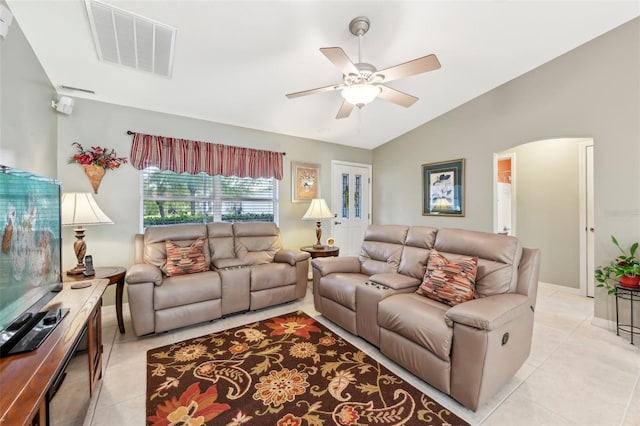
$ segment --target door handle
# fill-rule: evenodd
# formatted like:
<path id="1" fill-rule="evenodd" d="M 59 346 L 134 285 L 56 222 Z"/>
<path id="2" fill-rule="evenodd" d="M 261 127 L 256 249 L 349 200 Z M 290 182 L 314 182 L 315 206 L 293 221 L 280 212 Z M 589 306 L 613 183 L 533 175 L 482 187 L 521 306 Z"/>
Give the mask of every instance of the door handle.
<path id="1" fill-rule="evenodd" d="M 334 221 L 334 225 L 340 225 L 341 223 L 342 222 L 336 221 Z"/>
<path id="2" fill-rule="evenodd" d="M 592 227 L 588 229 L 592 232 L 594 232 L 594 228 Z"/>

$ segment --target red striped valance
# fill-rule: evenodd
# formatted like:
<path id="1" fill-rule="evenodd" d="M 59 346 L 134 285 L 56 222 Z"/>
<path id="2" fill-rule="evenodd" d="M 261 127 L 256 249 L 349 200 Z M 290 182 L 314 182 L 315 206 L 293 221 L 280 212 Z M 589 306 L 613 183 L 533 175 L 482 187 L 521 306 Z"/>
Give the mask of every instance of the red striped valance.
<path id="1" fill-rule="evenodd" d="M 137 133 L 133 132 L 133 138 L 130 159 L 132 165 L 139 170 L 153 166 L 178 173 L 185 173 L 196 174 L 202 172 L 213 176 L 214 175 L 261 178 L 275 177 L 280 180 L 283 176 L 283 153 L 277 152 L 203 142 Z"/>

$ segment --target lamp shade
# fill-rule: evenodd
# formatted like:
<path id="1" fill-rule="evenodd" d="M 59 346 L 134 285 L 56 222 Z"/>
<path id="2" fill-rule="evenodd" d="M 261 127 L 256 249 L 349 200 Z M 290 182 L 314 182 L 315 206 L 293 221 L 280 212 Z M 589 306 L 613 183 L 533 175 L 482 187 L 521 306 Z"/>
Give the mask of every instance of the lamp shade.
<path id="1" fill-rule="evenodd" d="M 325 200 L 321 198 L 312 199 L 311 203 L 308 209 L 304 215 L 302 219 L 305 220 L 316 220 L 316 221 L 324 219 L 333 218 L 334 216 L 332 212 L 327 205 Z"/>
<path id="2" fill-rule="evenodd" d="M 381 91 L 380 87 L 373 85 L 360 83 L 362 84 L 355 84 L 347 87 L 342 90 L 341 94 L 344 99 L 351 104 L 356 106 L 360 106 L 365 105 L 373 101 L 378 95 Z"/>
<path id="3" fill-rule="evenodd" d="M 91 193 L 63 193 L 61 203 L 61 222 L 63 226 L 80 225 L 113 224 L 113 222 L 100 208 L 97 204 Z"/>

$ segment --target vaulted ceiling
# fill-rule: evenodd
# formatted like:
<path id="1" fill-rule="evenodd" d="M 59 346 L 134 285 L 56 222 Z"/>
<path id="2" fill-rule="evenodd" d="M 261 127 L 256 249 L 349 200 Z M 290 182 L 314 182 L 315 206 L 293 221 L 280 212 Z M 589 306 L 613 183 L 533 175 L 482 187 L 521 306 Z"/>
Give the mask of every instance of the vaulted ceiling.
<path id="1" fill-rule="evenodd" d="M 174 63 L 170 78 L 99 61 L 84 0 L 6 0 L 48 76 L 60 94 L 268 131 L 365 148 L 374 148 L 500 85 L 525 73 L 640 15 L 640 1 L 267 1 L 105 0 L 109 4 L 177 28 Z M 284 94 L 340 83 L 343 75 L 318 49 L 322 47 L 341 47 L 355 63 L 358 57 L 358 39 L 349 32 L 349 21 L 360 15 L 368 16 L 372 27 L 362 39 L 362 60 L 381 69 L 433 53 L 437 55 L 442 68 L 387 83 L 391 88 L 419 97 L 418 103 L 406 108 L 378 99 L 339 121 L 335 117 L 343 100 L 338 90 L 288 100 Z M 63 89 L 62 85 L 91 90 L 96 94 Z"/>

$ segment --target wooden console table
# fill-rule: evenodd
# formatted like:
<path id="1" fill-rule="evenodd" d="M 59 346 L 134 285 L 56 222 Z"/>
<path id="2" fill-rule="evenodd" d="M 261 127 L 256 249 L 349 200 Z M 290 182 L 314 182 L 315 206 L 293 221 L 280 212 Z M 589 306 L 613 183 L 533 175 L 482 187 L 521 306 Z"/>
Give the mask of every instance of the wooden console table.
<path id="1" fill-rule="evenodd" d="M 56 379 L 60 378 L 79 341 L 86 332 L 88 339 L 89 373 L 89 394 L 93 393 L 96 382 L 101 378 L 102 368 L 101 298 L 110 280 L 104 279 L 94 279 L 90 287 L 79 289 L 70 289 L 72 282 L 63 283 L 63 290 L 53 298 L 43 310 L 58 308 L 68 308 L 69 312 L 37 350 L 0 359 L 0 425 L 48 425 L 48 397 L 56 384 Z"/>

